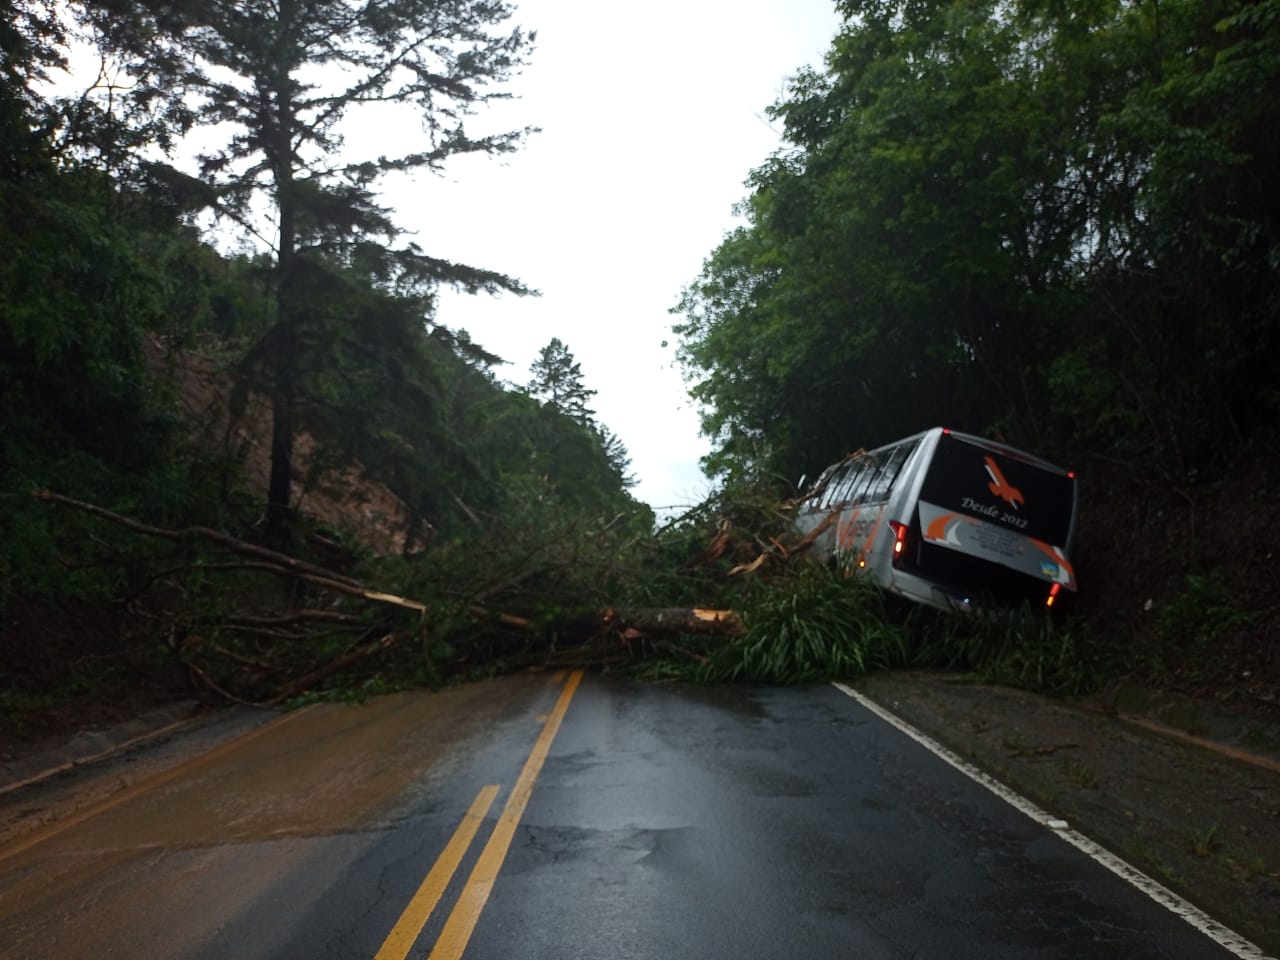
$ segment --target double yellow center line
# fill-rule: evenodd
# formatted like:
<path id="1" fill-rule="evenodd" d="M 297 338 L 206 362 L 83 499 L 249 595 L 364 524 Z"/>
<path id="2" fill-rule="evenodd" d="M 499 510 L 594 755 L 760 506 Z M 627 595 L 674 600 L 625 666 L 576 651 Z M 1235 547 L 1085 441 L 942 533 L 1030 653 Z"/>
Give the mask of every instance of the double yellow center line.
<path id="1" fill-rule="evenodd" d="M 456 960 L 462 956 L 485 905 L 531 795 L 533 787 L 583 674 L 579 669 L 570 675 L 525 764 L 489 838 L 474 867 L 430 955 L 428 960 Z M 497 785 L 487 785 L 481 789 L 450 840 L 375 956 L 375 960 L 405 960 L 458 867 L 500 790 Z"/>

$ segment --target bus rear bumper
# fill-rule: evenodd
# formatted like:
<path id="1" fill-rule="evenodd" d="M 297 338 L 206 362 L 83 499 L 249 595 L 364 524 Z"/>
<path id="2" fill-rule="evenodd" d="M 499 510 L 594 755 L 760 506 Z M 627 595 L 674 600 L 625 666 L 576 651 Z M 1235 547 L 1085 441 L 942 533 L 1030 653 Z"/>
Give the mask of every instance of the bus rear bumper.
<path id="1" fill-rule="evenodd" d="M 899 570 L 893 570 L 886 588 L 889 592 L 914 602 L 926 605 L 950 613 L 972 613 L 975 608 L 972 598 L 964 591 L 944 586 Z"/>

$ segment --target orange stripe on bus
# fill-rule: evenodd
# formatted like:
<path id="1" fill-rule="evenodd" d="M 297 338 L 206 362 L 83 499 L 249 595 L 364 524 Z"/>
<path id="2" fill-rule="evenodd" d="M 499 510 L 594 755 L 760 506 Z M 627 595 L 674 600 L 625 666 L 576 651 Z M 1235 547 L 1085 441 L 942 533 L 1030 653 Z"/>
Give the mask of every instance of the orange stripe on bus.
<path id="1" fill-rule="evenodd" d="M 851 549 L 854 541 L 853 528 L 856 520 L 861 511 L 861 507 L 857 507 L 849 516 L 847 520 L 842 526 L 838 534 L 837 542 L 840 549 Z"/>
<path id="2" fill-rule="evenodd" d="M 858 564 L 860 567 L 865 565 L 865 561 L 871 550 L 881 528 L 880 526 L 883 515 L 887 507 L 887 503 L 882 505 L 871 528 L 867 541 L 860 555 Z"/>
<path id="3" fill-rule="evenodd" d="M 935 540 L 942 540 L 946 539 L 946 528 L 951 520 L 959 517 L 960 515 L 956 513 L 948 513 L 933 519 L 925 533 L 926 539 Z"/>

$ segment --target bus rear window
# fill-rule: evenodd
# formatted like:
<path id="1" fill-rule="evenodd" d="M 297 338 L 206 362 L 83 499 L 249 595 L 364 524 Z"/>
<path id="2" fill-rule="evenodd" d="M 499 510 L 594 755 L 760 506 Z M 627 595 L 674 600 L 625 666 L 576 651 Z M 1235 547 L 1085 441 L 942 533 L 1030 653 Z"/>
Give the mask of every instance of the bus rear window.
<path id="1" fill-rule="evenodd" d="M 1069 535 L 1074 507 L 1074 480 L 1064 474 L 1046 469 L 949 435 L 940 438 L 921 491 L 920 499 L 938 507 L 978 517 L 991 523 L 1009 528 L 1056 546 L 1065 546 Z"/>

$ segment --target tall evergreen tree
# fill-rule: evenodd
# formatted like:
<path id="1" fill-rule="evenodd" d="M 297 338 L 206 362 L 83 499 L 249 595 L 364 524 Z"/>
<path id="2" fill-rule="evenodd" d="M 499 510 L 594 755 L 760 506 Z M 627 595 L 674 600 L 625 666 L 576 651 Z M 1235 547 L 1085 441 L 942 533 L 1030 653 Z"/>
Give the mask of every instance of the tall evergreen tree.
<path id="1" fill-rule="evenodd" d="M 602 424 L 598 431 L 602 448 L 610 468 L 615 471 L 623 487 L 628 489 L 636 485 L 637 479 L 630 471 L 632 464 L 632 460 L 622 439 Z"/>
<path id="2" fill-rule="evenodd" d="M 516 149 L 528 130 L 472 138 L 463 119 L 484 103 L 507 95 L 493 88 L 522 67 L 534 37 L 520 29 L 502 30 L 513 8 L 499 0 L 391 0 L 375 3 L 352 0 L 202 0 L 178 5 L 164 0 L 116 0 L 82 7 L 81 18 L 96 27 L 103 48 L 118 57 L 137 82 L 132 95 L 182 133 L 200 124 L 230 131 L 222 147 L 199 157 L 207 197 L 219 213 L 253 228 L 255 201 L 265 197 L 274 211 L 276 317 L 252 353 L 274 406 L 269 524 L 275 538 L 281 537 L 291 496 L 293 441 L 299 426 L 301 391 L 308 360 L 326 334 L 311 321 L 326 305 L 314 292 L 325 289 L 323 261 L 339 260 L 430 312 L 436 287 L 444 283 L 472 292 L 529 291 L 510 276 L 433 257 L 412 243 L 398 247 L 390 211 L 375 202 L 375 186 L 385 173 L 439 170 L 446 159 L 461 154 L 502 154 Z M 424 143 L 397 156 L 381 153 L 357 162 L 341 161 L 343 119 L 363 106 L 390 104 L 411 107 L 421 119 Z M 170 183 L 183 179 L 172 171 L 160 171 Z"/>
<path id="3" fill-rule="evenodd" d="M 581 367 L 565 344 L 558 338 L 553 337 L 547 345 L 541 349 L 538 357 L 531 366 L 533 376 L 528 385 L 529 394 L 549 404 L 581 425 L 590 426 L 593 422 L 594 410 L 588 408 L 587 404 L 597 391 L 587 388 L 583 382 Z"/>

